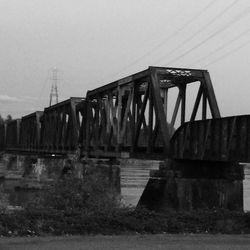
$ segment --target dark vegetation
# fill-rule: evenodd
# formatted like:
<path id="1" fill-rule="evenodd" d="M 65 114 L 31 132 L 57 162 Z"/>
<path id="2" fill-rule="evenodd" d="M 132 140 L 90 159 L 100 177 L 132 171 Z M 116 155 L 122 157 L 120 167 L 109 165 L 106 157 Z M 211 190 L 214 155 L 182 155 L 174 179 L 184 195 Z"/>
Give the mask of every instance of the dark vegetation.
<path id="1" fill-rule="evenodd" d="M 207 210 L 188 212 L 162 211 L 161 213 L 147 210 L 143 208 L 138 209 L 126 208 L 120 206 L 116 192 L 106 185 L 101 175 L 95 174 L 84 176 L 83 180 L 70 177 L 65 177 L 57 182 L 39 197 L 34 201 L 26 206 L 23 210 L 15 211 L 2 210 L 0 214 L 0 235 L 8 236 L 39 235 L 90 234 L 111 234 L 134 233 L 239 233 L 250 233 L 250 213 L 236 212 L 221 210 Z"/>
<path id="2" fill-rule="evenodd" d="M 9 123 L 7 122 L 12 121 L 12 116 L 11 115 L 7 115 L 6 119 L 5 117 L 4 119 L 0 114 L 0 125 L 4 124 L 5 123 Z"/>

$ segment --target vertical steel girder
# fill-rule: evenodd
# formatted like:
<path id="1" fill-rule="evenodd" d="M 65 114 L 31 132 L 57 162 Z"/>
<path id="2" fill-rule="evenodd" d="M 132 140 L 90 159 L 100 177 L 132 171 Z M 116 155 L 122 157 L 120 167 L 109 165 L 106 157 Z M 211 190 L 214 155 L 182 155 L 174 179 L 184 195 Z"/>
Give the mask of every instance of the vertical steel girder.
<path id="1" fill-rule="evenodd" d="M 40 145 L 40 131 L 41 127 L 40 120 L 43 113 L 42 111 L 38 111 L 29 115 L 22 117 L 20 127 L 20 136 L 19 147 L 25 151 L 35 151 L 39 149 Z"/>
<path id="2" fill-rule="evenodd" d="M 76 145 L 82 149 L 80 150 L 85 150 L 86 148 L 87 143 L 86 138 L 86 134 L 87 116 L 87 104 L 85 99 L 83 100 L 75 106 L 76 120 L 78 132 L 78 139 L 77 141 L 78 145 Z"/>
<path id="3" fill-rule="evenodd" d="M 13 120 L 7 123 L 6 134 L 6 140 L 5 138 L 6 148 L 13 150 L 19 149 L 20 129 L 20 125 L 21 119 L 16 119 L 18 120 Z"/>
<path id="4" fill-rule="evenodd" d="M 45 108 L 42 118 L 41 123 L 41 132 L 40 151 L 44 152 L 61 153 L 65 153 L 76 150 L 78 145 L 79 125 L 77 122 L 76 111 L 76 105 L 81 102 L 84 98 L 70 98 L 70 99 L 47 108 Z"/>
<path id="5" fill-rule="evenodd" d="M 103 155 L 114 152 L 119 153 L 124 151 L 133 154 L 145 153 L 150 154 L 159 153 L 164 155 L 164 157 L 169 156 L 169 147 L 170 139 L 173 134 L 178 112 L 180 115 L 182 124 L 187 121 L 196 119 L 198 108 L 201 102 L 202 108 L 202 119 L 207 119 L 208 108 L 213 118 L 219 118 L 220 114 L 208 72 L 203 70 L 150 67 L 146 70 L 120 80 L 88 92 L 87 99 L 86 151 L 90 154 L 98 154 Z M 190 119 L 186 118 L 186 90 L 189 84 L 194 82 L 200 85 L 199 89 Z M 168 90 L 172 88 L 177 88 L 179 93 L 177 97 L 172 116 L 169 123 L 166 116 L 169 108 L 168 99 Z"/>
<path id="6" fill-rule="evenodd" d="M 3 150 L 5 148 L 6 144 L 6 131 L 7 125 L 5 124 L 1 124 L 0 127 L 0 149 Z"/>

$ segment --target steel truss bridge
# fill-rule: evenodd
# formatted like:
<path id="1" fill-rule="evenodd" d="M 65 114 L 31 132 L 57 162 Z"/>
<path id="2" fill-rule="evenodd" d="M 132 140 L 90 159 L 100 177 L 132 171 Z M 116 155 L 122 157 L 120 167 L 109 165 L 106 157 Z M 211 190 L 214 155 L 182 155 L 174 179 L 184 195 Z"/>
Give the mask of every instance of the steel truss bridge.
<path id="1" fill-rule="evenodd" d="M 218 106 L 209 73 L 205 70 L 157 67 L 149 67 L 148 69 L 87 92 L 85 99 L 74 97 L 47 108 L 42 111 L 38 111 L 0 126 L 0 151 L 42 155 L 66 155 L 77 151 L 81 156 L 94 157 L 120 157 L 124 156 L 144 158 L 165 158 L 194 160 L 250 162 L 250 115 L 238 116 L 221 118 Z M 195 85 L 198 93 L 192 92 L 190 101 L 187 94 L 190 87 Z M 176 93 L 175 97 L 169 98 L 172 92 Z"/>

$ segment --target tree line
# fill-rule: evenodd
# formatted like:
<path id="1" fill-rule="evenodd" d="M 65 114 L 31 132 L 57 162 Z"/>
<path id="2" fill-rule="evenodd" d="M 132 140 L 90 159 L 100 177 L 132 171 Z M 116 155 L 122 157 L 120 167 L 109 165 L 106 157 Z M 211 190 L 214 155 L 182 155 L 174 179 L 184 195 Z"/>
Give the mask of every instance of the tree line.
<path id="1" fill-rule="evenodd" d="M 0 125 L 1 125 L 5 123 L 7 123 L 13 120 L 12 116 L 11 115 L 7 115 L 6 119 L 5 117 L 4 119 L 0 114 Z"/>

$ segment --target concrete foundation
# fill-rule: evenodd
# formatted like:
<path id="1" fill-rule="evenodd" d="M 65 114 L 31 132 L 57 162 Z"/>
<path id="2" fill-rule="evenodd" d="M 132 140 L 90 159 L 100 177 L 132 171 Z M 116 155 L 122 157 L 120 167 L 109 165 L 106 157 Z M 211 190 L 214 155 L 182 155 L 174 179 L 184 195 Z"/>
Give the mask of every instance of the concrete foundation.
<path id="1" fill-rule="evenodd" d="M 121 199 L 124 205 L 140 206 L 144 206 L 150 209 L 157 210 L 173 209 L 176 210 L 188 210 L 222 208 L 234 210 L 243 210 L 243 181 L 244 177 L 242 165 L 230 162 L 230 163 L 194 161 L 180 161 L 168 160 L 164 162 L 156 161 L 128 159 L 113 160 L 89 158 L 77 159 L 73 156 L 69 156 L 65 159 L 51 158 L 39 158 L 36 156 L 22 156 L 10 154 L 6 154 L 2 156 L 0 164 L 0 183 L 3 189 L 9 193 L 10 201 L 13 205 L 21 205 L 32 199 L 43 190 L 45 186 L 55 181 L 68 175 L 73 175 L 79 178 L 94 173 L 98 174 L 107 185 L 112 188 Z"/>
<path id="2" fill-rule="evenodd" d="M 77 159 L 73 156 L 69 155 L 67 158 L 63 159 L 51 157 L 52 158 L 40 158 L 36 156 L 29 156 L 10 154 L 5 154 L 1 156 L 0 163 L 0 188 L 8 194 L 10 206 L 21 206 L 25 204 L 30 200 L 34 199 L 37 195 L 44 191 L 52 183 L 61 178 L 64 178 L 69 175 L 72 175 L 78 178 L 95 173 L 108 186 L 118 195 L 120 196 L 120 168 L 119 163 L 105 159 Z"/>
<path id="3" fill-rule="evenodd" d="M 220 208 L 243 211 L 243 181 L 244 177 L 242 165 L 235 163 L 206 162 L 192 161 L 166 161 L 160 168 L 158 171 L 152 171 L 150 179 L 140 199 L 138 206 L 144 206 L 150 209 L 157 210 L 164 210 L 168 209 L 181 210 L 209 209 Z"/>

